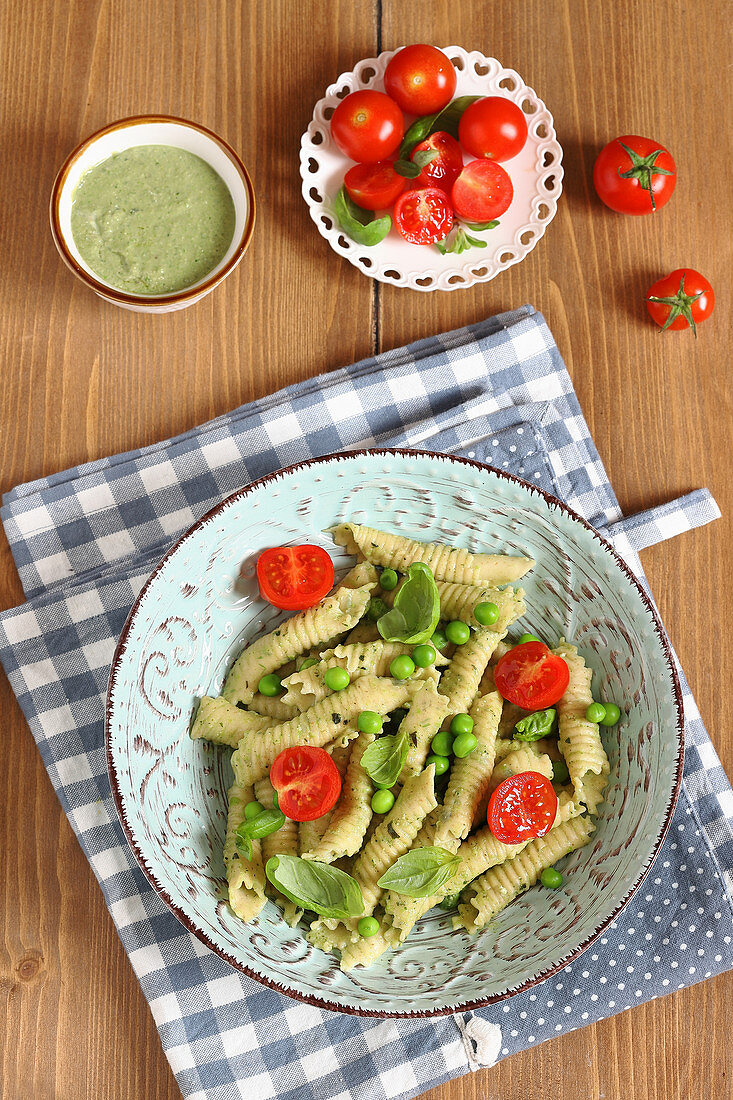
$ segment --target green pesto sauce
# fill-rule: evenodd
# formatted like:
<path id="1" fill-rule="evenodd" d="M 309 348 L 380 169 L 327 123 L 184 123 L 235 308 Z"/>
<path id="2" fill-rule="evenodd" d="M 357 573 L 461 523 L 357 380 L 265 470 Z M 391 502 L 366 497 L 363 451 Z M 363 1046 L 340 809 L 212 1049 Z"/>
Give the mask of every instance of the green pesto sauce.
<path id="1" fill-rule="evenodd" d="M 216 171 L 201 158 L 185 150 L 165 145 L 136 146 L 106 159 L 82 174 L 72 199 L 71 230 L 78 251 L 95 274 L 114 287 L 132 294 L 157 295 L 179 291 L 203 279 L 222 259 L 232 241 L 235 223 L 234 204 L 228 188 Z"/>

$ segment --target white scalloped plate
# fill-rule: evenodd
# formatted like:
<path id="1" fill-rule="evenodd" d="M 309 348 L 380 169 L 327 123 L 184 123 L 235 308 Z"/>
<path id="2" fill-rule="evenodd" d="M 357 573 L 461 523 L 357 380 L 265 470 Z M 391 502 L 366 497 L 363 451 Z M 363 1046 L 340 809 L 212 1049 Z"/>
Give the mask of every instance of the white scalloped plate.
<path id="1" fill-rule="evenodd" d="M 456 95 L 499 95 L 511 99 L 527 113 L 528 139 L 520 154 L 503 164 L 512 177 L 515 199 L 494 230 L 472 234 L 487 241 L 486 249 L 473 248 L 462 254 L 441 256 L 435 247 L 408 244 L 393 227 L 388 236 L 378 245 L 368 249 L 353 242 L 341 231 L 332 214 L 332 203 L 343 181 L 344 173 L 353 163 L 340 152 L 331 138 L 329 121 L 335 107 L 349 92 L 364 88 L 383 90 L 385 67 L 397 51 L 385 51 L 376 58 L 362 59 L 350 73 L 342 74 L 317 103 L 311 123 L 301 139 L 300 168 L 303 195 L 315 225 L 334 250 L 367 275 L 383 282 L 422 291 L 462 289 L 492 279 L 505 269 L 521 261 L 536 246 L 556 212 L 563 180 L 562 149 L 556 138 L 552 116 L 545 105 L 514 70 L 503 68 L 496 59 L 455 46 L 442 48 L 457 69 Z M 406 126 L 413 120 L 408 116 Z"/>

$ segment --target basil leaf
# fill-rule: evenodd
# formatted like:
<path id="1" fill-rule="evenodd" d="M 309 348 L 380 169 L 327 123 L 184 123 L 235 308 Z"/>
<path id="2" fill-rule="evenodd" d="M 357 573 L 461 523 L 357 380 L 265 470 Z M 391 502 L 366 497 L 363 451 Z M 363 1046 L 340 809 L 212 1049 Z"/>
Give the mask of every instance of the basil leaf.
<path id="1" fill-rule="evenodd" d="M 404 136 L 398 152 L 397 161 L 407 160 L 412 152 L 416 145 L 420 143 L 427 138 L 432 131 L 432 126 L 438 114 L 431 114 L 418 119 L 409 127 Z"/>
<path id="2" fill-rule="evenodd" d="M 552 708 L 534 712 L 526 716 L 516 723 L 514 736 L 518 740 L 528 742 L 536 741 L 549 733 L 555 719 L 556 711 Z"/>
<path id="3" fill-rule="evenodd" d="M 344 872 L 330 865 L 289 855 L 272 856 L 266 863 L 265 872 L 269 881 L 288 898 L 301 908 L 312 910 L 324 918 L 343 919 L 357 916 L 364 911 L 364 903 L 360 888 L 356 880 Z"/>
<path id="4" fill-rule="evenodd" d="M 394 171 L 405 178 L 410 179 L 417 178 L 421 172 L 421 168 L 416 164 L 409 160 L 396 160 L 393 165 Z"/>
<path id="5" fill-rule="evenodd" d="M 433 574 L 421 562 L 410 564 L 407 578 L 397 593 L 392 609 L 378 619 L 377 628 L 382 638 L 387 641 L 397 641 L 409 644 L 419 644 L 428 641 L 434 632 L 440 617 L 440 598 Z"/>
<path id="6" fill-rule="evenodd" d="M 429 132 L 433 133 L 438 131 L 447 132 L 458 141 L 458 126 L 461 118 L 467 107 L 477 100 L 484 97 L 476 96 L 462 96 L 453 100 L 435 116 L 433 124 Z"/>
<path id="7" fill-rule="evenodd" d="M 470 222 L 466 221 L 464 224 L 470 229 L 476 231 L 481 231 L 493 229 L 499 224 L 499 220 L 495 219 L 487 222 Z"/>
<path id="8" fill-rule="evenodd" d="M 389 605 L 380 597 L 371 597 L 367 606 L 365 614 L 366 618 L 372 622 L 377 622 L 379 618 L 389 610 Z"/>
<path id="9" fill-rule="evenodd" d="M 483 240 L 473 237 L 465 233 L 465 238 L 469 245 L 477 247 L 483 248 L 487 246 L 487 242 Z"/>
<path id="10" fill-rule="evenodd" d="M 259 839 L 271 834 L 281 828 L 286 819 L 281 810 L 274 808 L 264 810 L 252 819 L 243 821 L 236 830 L 237 837 L 244 839 Z"/>
<path id="11" fill-rule="evenodd" d="M 390 216 L 386 215 L 376 220 L 369 220 L 365 223 L 360 219 L 361 215 L 369 214 L 373 219 L 373 214 L 356 206 L 349 197 L 343 185 L 334 200 L 333 209 L 334 216 L 345 233 L 357 243 L 366 247 L 372 247 L 380 243 L 390 231 L 392 223 Z M 354 211 L 360 211 L 359 217 Z"/>
<path id="12" fill-rule="evenodd" d="M 439 154 L 439 151 L 434 149 L 416 151 L 412 158 L 411 163 L 417 166 L 420 170 L 437 158 Z"/>
<path id="13" fill-rule="evenodd" d="M 444 255 L 446 254 L 448 250 L 444 241 L 438 241 L 434 242 L 434 245 L 441 254 Z"/>
<path id="14" fill-rule="evenodd" d="M 438 847 L 425 847 L 411 850 L 400 856 L 378 881 L 380 887 L 415 898 L 424 898 L 435 894 L 456 872 L 461 862 L 460 858 L 445 849 Z"/>
<path id="15" fill-rule="evenodd" d="M 386 734 L 372 742 L 364 752 L 361 758 L 361 765 L 375 784 L 384 787 L 392 787 L 396 782 L 404 766 L 408 751 L 408 743 L 405 734 Z"/>
<path id="16" fill-rule="evenodd" d="M 252 848 L 251 839 L 241 835 L 237 832 L 235 835 L 235 845 L 238 853 L 249 862 L 252 858 L 253 851 Z"/>
<path id="17" fill-rule="evenodd" d="M 374 212 L 361 207 L 353 200 L 344 187 L 342 188 L 343 196 L 343 201 L 349 215 L 358 221 L 361 225 L 366 226 L 374 220 L 375 216 Z"/>

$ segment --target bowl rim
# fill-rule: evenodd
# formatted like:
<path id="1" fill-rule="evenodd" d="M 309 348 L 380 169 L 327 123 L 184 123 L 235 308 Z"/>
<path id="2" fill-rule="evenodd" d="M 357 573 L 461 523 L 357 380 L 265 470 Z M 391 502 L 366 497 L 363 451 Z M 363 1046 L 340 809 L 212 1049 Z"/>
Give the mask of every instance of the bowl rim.
<path id="1" fill-rule="evenodd" d="M 557 974 L 587 950 L 616 918 L 635 894 L 653 866 L 670 826 L 681 787 L 685 744 L 683 700 L 681 687 L 669 639 L 654 604 L 635 574 L 610 543 L 586 520 L 559 498 L 517 476 L 473 459 L 419 449 L 395 448 L 364 448 L 352 451 L 329 454 L 289 465 L 255 480 L 229 495 L 208 511 L 179 537 L 160 561 L 142 588 L 129 613 L 114 651 L 105 703 L 105 749 L 111 789 L 121 826 L 143 872 L 155 891 L 187 929 L 227 963 L 260 983 L 284 995 L 316 1007 L 363 1017 L 392 1018 L 430 1018 L 470 1011 L 503 1001 L 536 985 Z M 470 467 L 519 485 L 537 495 L 581 524 L 611 556 L 637 592 L 650 616 L 671 676 L 676 713 L 677 755 L 674 781 L 662 822 L 646 866 L 641 869 L 637 879 L 614 909 L 580 945 L 562 960 L 510 990 L 487 997 L 480 997 L 455 1005 L 426 1010 L 396 1012 L 345 1005 L 296 990 L 285 986 L 241 963 L 212 940 L 155 879 L 134 836 L 125 814 L 112 751 L 112 699 L 120 663 L 127 647 L 128 635 L 137 612 L 149 589 L 168 560 L 191 536 L 231 504 L 287 474 L 315 467 L 326 462 L 358 459 L 366 456 L 438 459 Z"/>
<path id="2" fill-rule="evenodd" d="M 129 116 L 110 123 L 95 131 L 79 143 L 66 158 L 56 175 L 51 191 L 49 211 L 51 232 L 59 254 L 70 270 L 99 295 L 108 300 L 125 305 L 169 306 L 199 298 L 215 287 L 236 267 L 250 244 L 256 218 L 256 204 L 254 190 L 248 171 L 239 156 L 229 144 L 212 130 L 198 123 L 177 116 L 158 114 Z M 140 295 L 126 293 L 95 277 L 79 265 L 67 247 L 65 236 L 61 228 L 59 209 L 61 197 L 71 169 L 80 156 L 100 138 L 109 133 L 141 125 L 158 123 L 174 124 L 199 132 L 219 146 L 240 176 L 248 201 L 247 217 L 239 242 L 228 262 L 214 275 L 190 288 L 166 295 Z"/>

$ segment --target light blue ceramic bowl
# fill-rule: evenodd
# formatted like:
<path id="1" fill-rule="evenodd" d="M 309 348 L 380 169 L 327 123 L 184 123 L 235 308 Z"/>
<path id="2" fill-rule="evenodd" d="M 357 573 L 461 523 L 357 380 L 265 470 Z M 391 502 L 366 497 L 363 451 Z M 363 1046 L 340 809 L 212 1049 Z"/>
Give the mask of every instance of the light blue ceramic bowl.
<path id="1" fill-rule="evenodd" d="M 183 924 L 218 954 L 251 976 L 290 995 L 333 1009 L 372 1015 L 434 1015 L 490 1004 L 545 978 L 584 951 L 627 902 L 650 867 L 670 822 L 681 776 L 683 741 L 680 691 L 663 629 L 643 590 L 609 545 L 564 505 L 524 482 L 474 462 L 415 452 L 378 451 L 335 456 L 293 467 L 234 494 L 192 527 L 163 560 L 140 595 L 119 642 L 110 679 L 107 712 L 107 748 L 111 782 L 123 827 L 146 875 Z M 197 697 L 218 692 L 234 656 L 257 634 L 271 629 L 282 615 L 258 598 L 254 581 L 241 578 L 239 567 L 269 545 L 315 542 L 328 548 L 342 573 L 351 562 L 322 532 L 345 517 L 428 541 L 445 541 L 475 551 L 529 553 L 538 563 L 525 582 L 528 627 L 550 641 L 562 635 L 576 643 L 594 671 L 594 695 L 615 700 L 623 712 L 619 726 L 603 731 L 612 774 L 591 844 L 569 858 L 560 890 L 531 889 L 474 938 L 452 929 L 449 915 L 437 909 L 423 918 L 401 949 L 382 957 L 371 969 L 341 973 L 336 958 L 311 948 L 300 927 L 289 929 L 271 902 L 249 926 L 240 922 L 226 905 L 223 849 L 230 753 L 187 736 Z"/>

